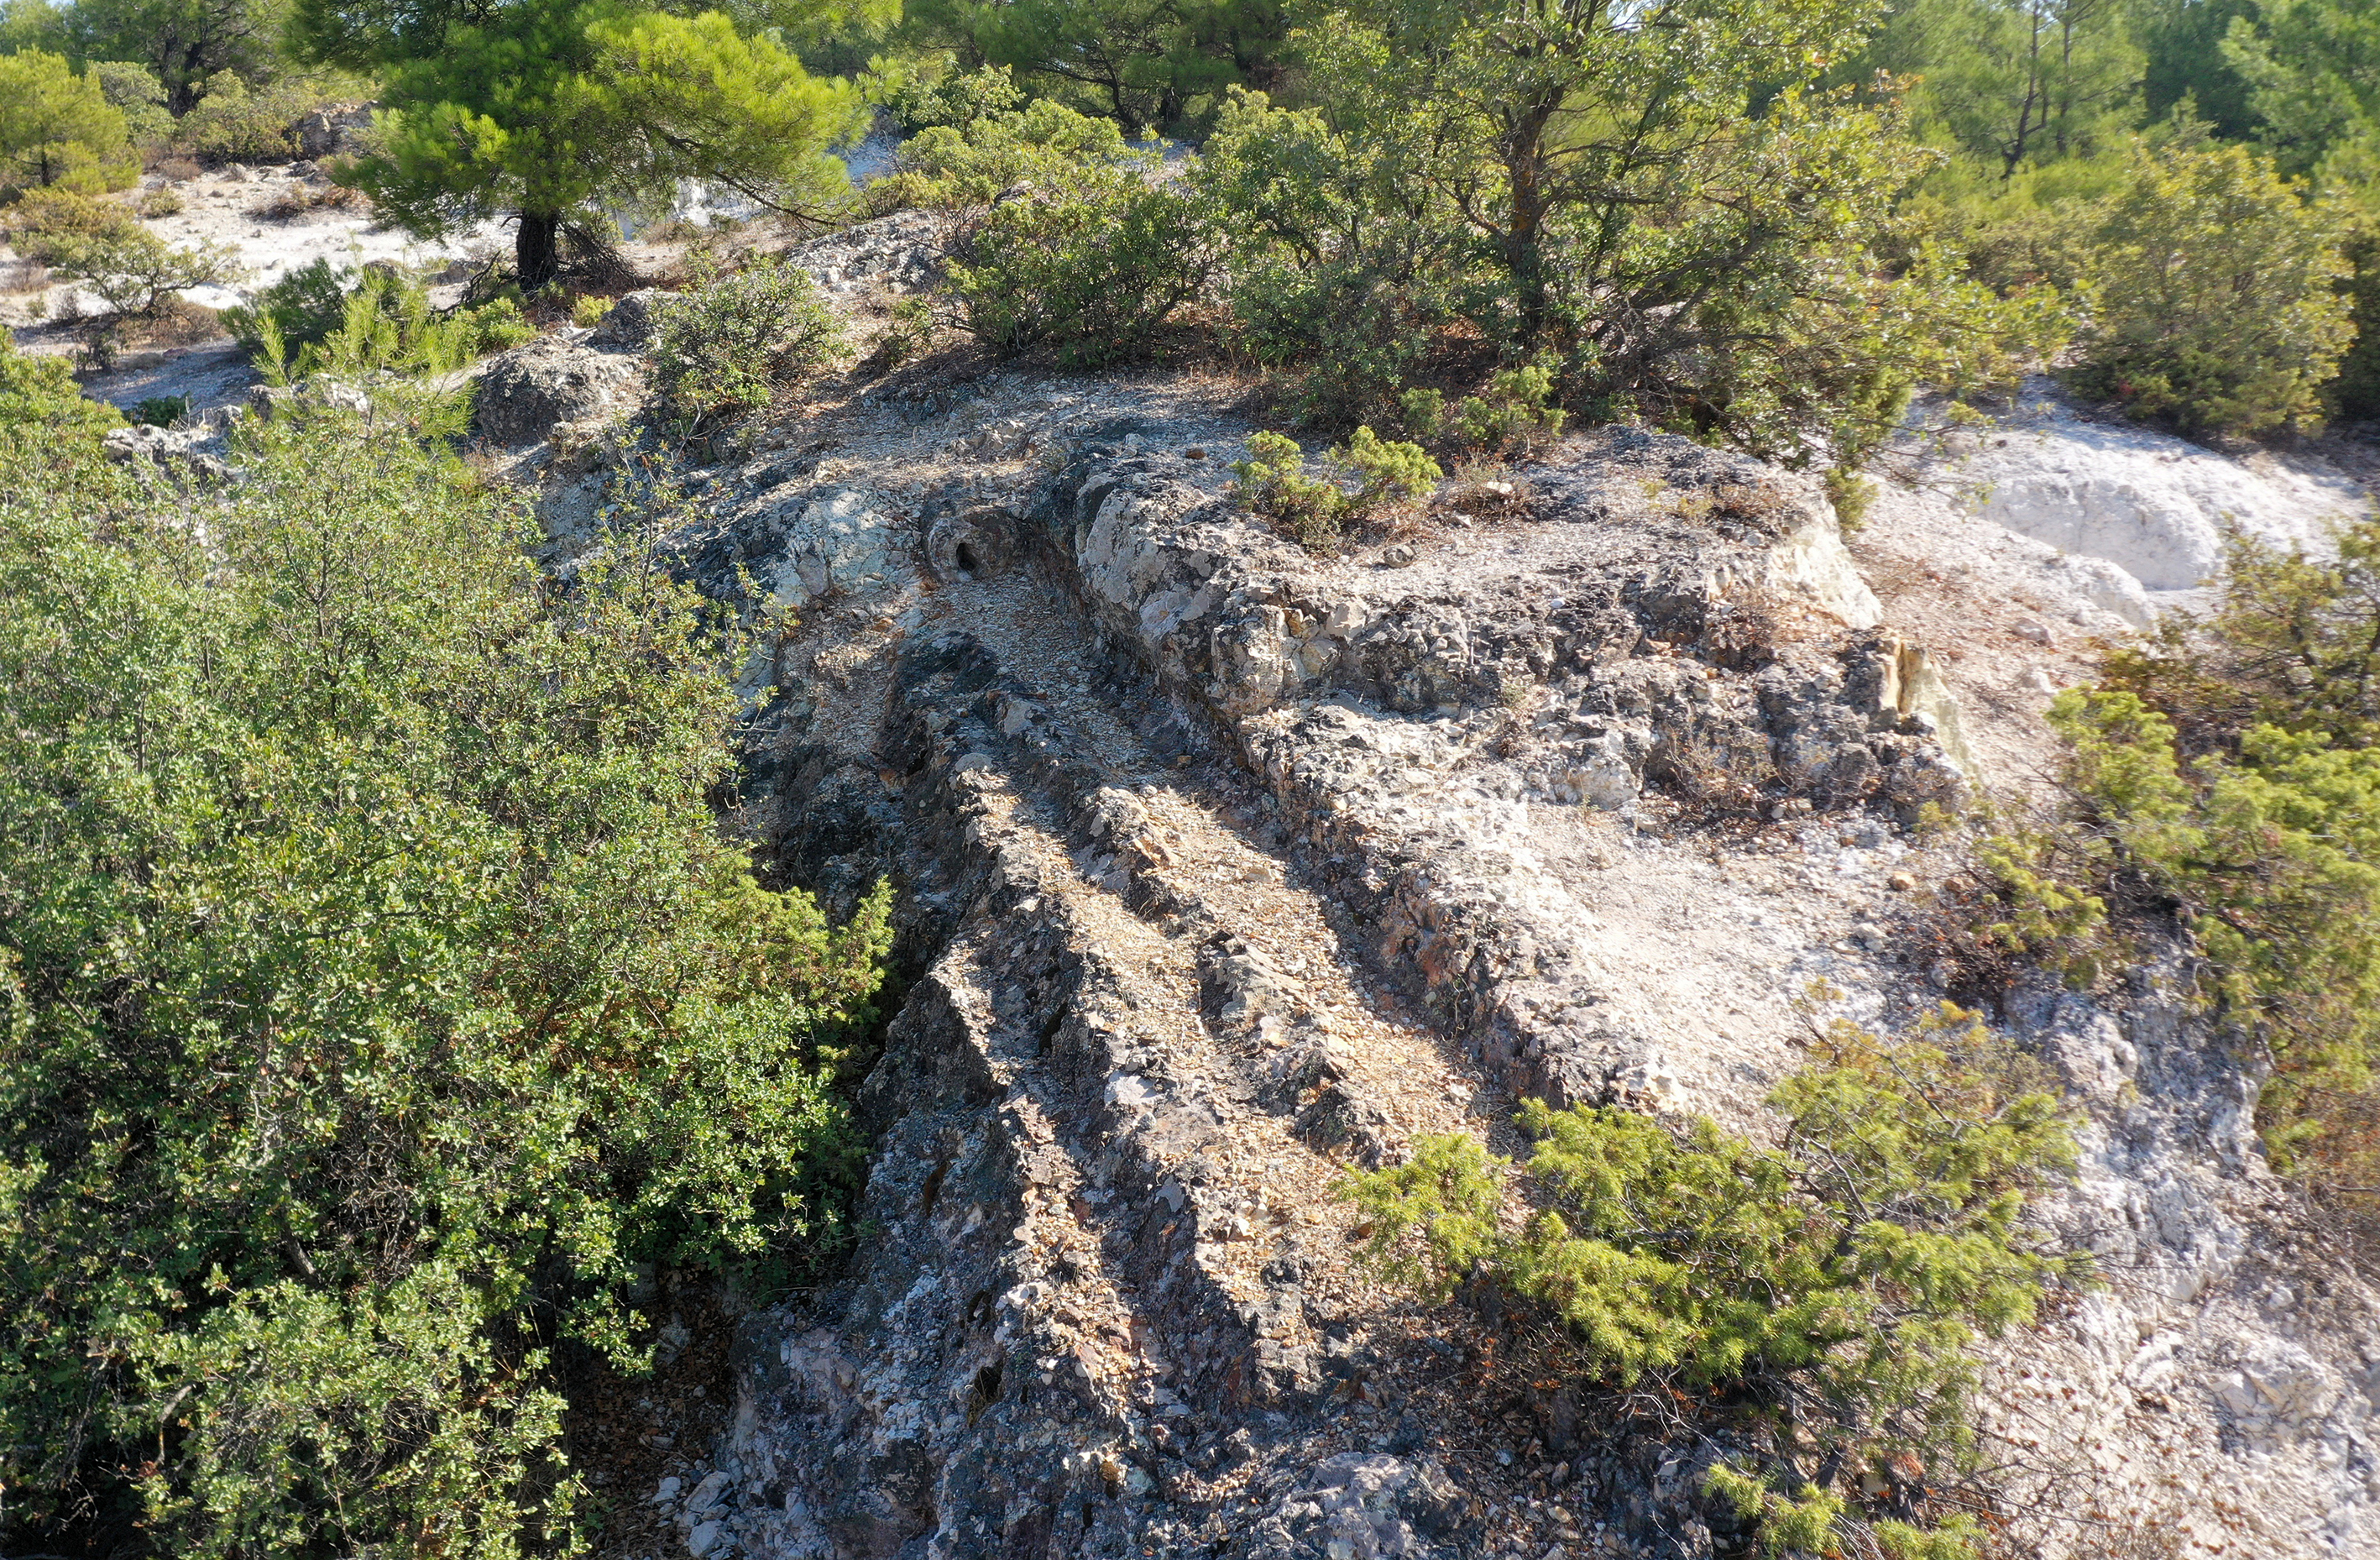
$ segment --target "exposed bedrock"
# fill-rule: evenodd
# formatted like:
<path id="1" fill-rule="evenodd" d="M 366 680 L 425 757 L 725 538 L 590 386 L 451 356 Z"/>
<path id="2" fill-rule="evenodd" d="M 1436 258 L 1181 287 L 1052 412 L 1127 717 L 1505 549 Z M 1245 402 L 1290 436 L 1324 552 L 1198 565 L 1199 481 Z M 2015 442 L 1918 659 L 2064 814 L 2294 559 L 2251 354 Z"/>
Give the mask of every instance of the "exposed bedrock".
<path id="1" fill-rule="evenodd" d="M 1755 1127 L 1767 1084 L 1796 1062 L 1791 1001 L 1822 977 L 1863 1017 L 1903 1012 L 1935 994 L 1882 879 L 1937 870 L 1907 828 L 1980 782 L 1930 653 L 1894 636 L 1804 479 L 1655 434 L 1579 438 L 1522 484 L 1451 491 L 1427 528 L 1343 559 L 1317 560 L 1241 513 L 1190 439 L 1047 396 L 951 435 L 892 412 L 888 438 L 934 442 L 942 475 L 907 485 L 787 449 L 703 476 L 712 516 L 682 540 L 686 572 L 728 601 L 764 591 L 804 620 L 747 668 L 747 687 L 780 690 L 755 717 L 742 822 L 783 872 L 844 908 L 881 872 L 897 880 L 909 981 L 859 1105 L 874 1144 L 860 1245 L 840 1283 L 747 1321 L 733 1425 L 679 1525 L 705 1554 L 809 1557 L 1732 1555 L 1745 1537 L 1699 1490 L 1714 1448 L 1626 1432 L 1580 1383 L 1505 1373 L 1493 1308 L 1424 1311 L 1354 1266 L 1344 1167 L 1395 1161 L 1425 1132 L 1503 1134 L 1517 1096 L 1704 1111 Z M 2120 1282 L 1996 1356 L 1986 1420 L 2012 1440 L 2051 1441 L 2016 1481 L 2044 1554 L 2088 1553 L 2052 1515 L 2136 1507 L 2180 1532 L 2189 1483 L 2253 1470 L 2264 1553 L 2336 1553 L 2367 1501 L 2369 1297 L 2343 1277 L 2277 1320 L 2268 1290 L 2281 1214 L 2249 1128 L 2254 1086 L 2147 970 L 2130 1005 L 2106 1011 L 2053 989 L 2018 996 L 2008 1021 L 2057 1062 L 2095 1116 L 2082 1181 L 2048 1216 L 2103 1254 Z M 1737 835 L 1674 828 L 1680 810 L 1741 823 Z"/>

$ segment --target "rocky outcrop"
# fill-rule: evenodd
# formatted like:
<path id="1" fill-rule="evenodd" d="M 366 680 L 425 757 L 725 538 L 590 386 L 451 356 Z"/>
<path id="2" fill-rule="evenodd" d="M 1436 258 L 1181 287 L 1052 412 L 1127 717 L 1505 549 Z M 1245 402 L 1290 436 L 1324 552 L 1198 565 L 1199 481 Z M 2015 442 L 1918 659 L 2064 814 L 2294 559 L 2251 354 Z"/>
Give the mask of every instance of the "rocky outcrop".
<path id="1" fill-rule="evenodd" d="M 2221 568 L 2227 530 L 2234 529 L 2286 551 L 2294 546 L 2322 547 L 2334 522 L 2368 507 L 2368 500 L 2336 473 L 2265 456 L 2253 466 L 2181 440 L 2114 419 L 2087 417 L 2064 401 L 2046 381 L 2029 382 L 2020 410 L 2007 420 L 1952 433 L 1925 453 L 1933 481 L 1971 494 L 1979 517 L 2053 547 L 2080 565 L 2077 582 L 2096 605 L 2145 628 L 2156 599 L 2205 585 Z"/>
<path id="2" fill-rule="evenodd" d="M 586 338 L 586 346 L 601 349 L 638 349 L 650 344 L 661 311 L 680 295 L 659 287 L 634 290 L 615 299 Z"/>
<path id="3" fill-rule="evenodd" d="M 1517 1096 L 1707 1112 L 1757 1132 L 1766 1085 L 1796 1060 L 1791 1002 L 1823 980 L 1849 1016 L 1886 1022 L 1942 994 L 1911 900 L 1947 868 L 1909 828 L 1983 784 L 1937 649 L 1899 636 L 1848 559 L 1824 497 L 1801 478 L 1667 437 L 1622 430 L 1569 441 L 1544 464 L 1450 491 L 1432 513 L 1332 559 L 1296 549 L 1235 504 L 1222 469 L 1245 427 L 1110 393 L 994 377 L 907 384 L 751 438 L 751 454 L 684 476 L 702 518 L 674 541 L 681 572 L 771 631 L 745 684 L 755 701 L 738 825 L 782 874 L 844 908 L 881 873 L 898 881 L 907 984 L 861 1099 L 872 1147 L 862 1239 L 837 1283 L 746 1321 L 729 1431 L 668 1496 L 689 1553 L 775 1556 L 1736 1555 L 1748 1538 L 1701 1485 L 1724 1440 L 1682 1432 L 1527 1353 L 1528 1323 L 1494 1304 L 1424 1312 L 1354 1263 L 1354 1213 L 1333 1191 L 1345 1166 L 1395 1162 L 1424 1133 L 1503 1131 Z M 2058 1067 L 2093 1120 L 2079 1183 L 2046 1216 L 2107 1262 L 2114 1282 L 1994 1357 L 1985 1414 L 2007 1461 L 2011 1541 L 2041 1554 L 2086 1555 L 2166 1533 L 2287 1555 L 2352 1550 L 2369 1503 L 2372 1308 L 2353 1277 L 2275 1237 L 2288 1216 L 2253 1148 L 2253 1078 L 2175 997 L 2175 975 L 2145 968 L 2133 990 L 2097 1006 L 2053 984 L 2011 994 L 2003 1025 Z M 2177 1496 L 2228 1480 L 2255 1493 L 2201 1523 Z"/>
<path id="4" fill-rule="evenodd" d="M 1575 445 L 1567 462 L 1534 475 L 1527 516 L 1484 564 L 1464 553 L 1391 568 L 1325 571 L 1186 479 L 1184 461 L 1091 446 L 1058 474 L 1032 521 L 1110 646 L 1143 663 L 1160 687 L 1216 722 L 1265 785 L 1289 830 L 1335 867 L 1331 887 L 1377 930 L 1381 966 L 1402 971 L 1500 1084 L 1563 1103 L 1658 1096 L 1655 1036 L 1613 1017 L 1611 978 L 1575 957 L 1572 929 L 1589 911 L 1544 862 L 1548 839 L 1533 809 L 1575 803 L 1629 817 L 1648 783 L 1744 811 L 1775 811 L 1799 798 L 1834 809 L 1877 801 L 1912 823 L 1926 806 L 1954 808 L 1963 793 L 1953 714 L 1918 650 L 1871 633 L 1876 603 L 1840 556 L 1830 511 L 1791 479 L 1678 439 L 1624 433 Z"/>
<path id="5" fill-rule="evenodd" d="M 483 435 L 504 445 L 528 445 L 548 438 L 558 425 L 599 419 L 622 405 L 639 378 L 636 361 L 548 336 L 489 360 L 478 377 L 473 426 Z"/>
<path id="6" fill-rule="evenodd" d="M 372 126 L 373 105 L 369 104 L 328 104 L 308 112 L 294 128 L 293 134 L 299 157 L 310 160 L 353 155 L 364 150 L 364 138 Z"/>

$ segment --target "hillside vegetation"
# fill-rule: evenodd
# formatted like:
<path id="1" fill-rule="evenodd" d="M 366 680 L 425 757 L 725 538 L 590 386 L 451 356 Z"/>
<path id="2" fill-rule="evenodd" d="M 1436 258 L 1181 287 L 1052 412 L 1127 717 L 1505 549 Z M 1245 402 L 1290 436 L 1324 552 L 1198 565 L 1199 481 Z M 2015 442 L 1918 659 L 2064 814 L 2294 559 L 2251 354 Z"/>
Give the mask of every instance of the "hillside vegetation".
<path id="1" fill-rule="evenodd" d="M 613 307 L 625 228 L 660 219 L 689 180 L 735 196 L 778 236 L 922 210 L 943 243 L 938 279 L 864 344 L 811 275 L 681 222 L 683 296 L 652 307 L 650 418 L 601 459 L 646 472 L 717 450 L 807 375 L 889 372 L 938 348 L 1075 372 L 1158 363 L 1238 376 L 1267 420 L 1234 469 L 1238 502 L 1317 555 L 1457 480 L 1482 486 L 1580 428 L 1635 423 L 1819 474 L 1846 522 L 1922 392 L 1961 420 L 2034 371 L 2119 414 L 2238 448 L 2380 417 L 2380 30 L 2356 0 L 742 0 L 720 9 L 632 1 L 11 0 L 0 17 L 0 228 L 21 261 L 85 289 L 93 358 L 176 319 L 187 290 L 239 280 L 226 252 L 170 247 L 142 224 L 199 164 L 291 160 L 309 115 L 373 102 L 323 176 L 418 237 L 511 223 L 512 257 L 441 309 L 421 278 L 317 262 L 222 317 L 273 391 L 211 473 L 110 455 L 122 418 L 0 335 L 0 1525 L 15 1553 L 336 1557 L 566 1554 L 592 1542 L 603 1508 L 565 1451 L 573 1383 L 650 1368 L 657 1273 L 775 1298 L 849 1252 L 864 1145 L 850 1123 L 893 938 L 888 884 L 839 923 L 722 829 L 754 690 L 735 678 L 771 620 L 702 597 L 658 538 L 688 512 L 664 481 L 613 489 L 594 551 L 549 573 L 529 508 L 466 452 L 460 369 Z M 1562 1370 L 1613 1392 L 1648 1383 L 1748 1426 L 1702 1487 L 1741 1517 L 1744 1553 L 1972 1557 L 1995 1543 L 1973 1407 L 1980 1347 L 2097 1282 L 2031 1214 L 2075 1168 L 2081 1121 L 2043 1066 L 1947 1006 L 1899 1038 L 1835 1024 L 1765 1103 L 1773 1136 L 1609 1108 L 1526 1106 L 1522 1169 L 1458 1134 L 1345 1180 L 1377 1271 L 1431 1301 L 1493 1294 L 1560 1337 Z M 1994 824 L 1963 939 L 2091 987 L 2163 938 L 2200 956 L 2195 1010 L 2272 1064 L 2258 1124 L 2273 1164 L 2361 1209 L 2380 1170 L 2380 774 L 2374 767 L 2380 531 L 2363 524 L 2328 559 L 2237 542 L 2220 606 L 2116 652 L 2050 715 L 2070 748 L 2059 809 Z M 904 137 L 890 176 L 859 189 L 839 159 L 879 122 Z"/>

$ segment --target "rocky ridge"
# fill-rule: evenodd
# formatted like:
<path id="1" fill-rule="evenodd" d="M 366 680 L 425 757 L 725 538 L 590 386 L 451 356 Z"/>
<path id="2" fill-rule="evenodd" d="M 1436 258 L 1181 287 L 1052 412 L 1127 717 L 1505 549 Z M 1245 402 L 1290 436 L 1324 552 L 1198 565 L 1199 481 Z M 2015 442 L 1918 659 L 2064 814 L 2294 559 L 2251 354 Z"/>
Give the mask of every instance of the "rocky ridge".
<path id="1" fill-rule="evenodd" d="M 745 1322 L 727 1432 L 662 1504 L 697 1555 L 1698 1555 L 1739 1553 L 1744 1537 L 1698 1491 L 1701 1452 L 1530 1363 L 1524 1320 L 1466 1309 L 1426 1314 L 1353 1267 L 1341 1168 L 1398 1158 L 1417 1135 L 1465 1127 L 1502 1144 L 1519 1095 L 1706 1112 L 1757 1130 L 1761 1094 L 1796 1058 L 1792 1000 L 1823 978 L 1854 1017 L 1888 1022 L 1939 994 L 1912 928 L 1945 859 L 1912 825 L 1998 780 L 1974 756 L 2015 740 L 1956 700 L 1958 643 L 1907 641 L 1803 479 L 1663 437 L 1620 430 L 1572 440 L 1540 465 L 1444 491 L 1427 517 L 1336 560 L 1305 555 L 1234 506 L 1224 476 L 1249 428 L 1196 384 L 914 374 L 843 386 L 684 480 L 703 517 L 676 541 L 688 577 L 784 628 L 745 674 L 757 707 L 740 825 L 783 874 L 844 905 L 888 871 L 901 890 L 908 985 L 862 1100 L 875 1148 L 864 1216 L 875 1234 L 832 1289 Z M 2253 1072 L 2215 1045 L 2152 968 L 2108 1008 L 2048 987 L 2012 995 L 2002 1021 L 2057 1064 L 2092 1115 L 2083 1176 L 2045 1217 L 2099 1253 L 2112 1283 L 1995 1355 L 1986 1420 L 2008 1460 L 2010 1542 L 2038 1554 L 2356 1554 L 2372 1548 L 2373 1297 L 2315 1241 L 2252 1146 Z M 591 542 L 609 469 L 555 445 L 535 452 L 558 558 Z M 837 263 L 881 278 L 909 263 L 898 233 L 876 266 L 863 232 Z"/>

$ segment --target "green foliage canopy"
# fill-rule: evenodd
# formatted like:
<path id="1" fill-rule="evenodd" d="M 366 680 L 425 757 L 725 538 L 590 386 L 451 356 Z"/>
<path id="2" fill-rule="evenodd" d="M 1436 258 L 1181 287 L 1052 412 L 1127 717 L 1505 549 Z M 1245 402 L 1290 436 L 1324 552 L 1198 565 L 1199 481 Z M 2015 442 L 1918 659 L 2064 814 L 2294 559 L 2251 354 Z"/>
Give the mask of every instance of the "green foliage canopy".
<path id="1" fill-rule="evenodd" d="M 2350 273 L 2341 247 L 2347 234 L 2345 213 L 2280 177 L 2248 147 L 2184 139 L 2161 150 L 2134 152 L 2124 185 L 2097 209 L 2087 251 L 2095 300 L 2069 381 L 2090 395 L 2120 402 L 2142 417 L 2170 421 L 2190 434 L 2250 434 L 2321 420 L 2323 391 L 2354 336 L 2349 304 L 2337 286 Z"/>
<path id="2" fill-rule="evenodd" d="M 65 57 L 38 49 L 0 56 L 0 187 L 42 188 L 66 181 L 79 188 L 122 187 L 137 175 L 137 164 L 121 173 L 110 166 L 128 164 L 127 125 L 124 114 L 108 102 L 97 76 L 77 73 Z"/>
<path id="3" fill-rule="evenodd" d="M 2140 95 L 2146 59 L 2133 39 L 2132 8 L 2116 0 L 1917 0 L 1897 7 L 1862 58 L 1863 66 L 1919 79 L 1914 105 L 1920 130 L 1940 127 L 1962 151 L 1996 162 L 2004 177 L 2028 161 L 2085 154 L 2128 129 Z"/>
<path id="4" fill-rule="evenodd" d="M 2259 136 L 2275 149 L 2283 168 L 2294 173 L 2311 172 L 2331 150 L 2356 143 L 2380 153 L 2380 18 L 2370 6 L 2329 0 L 2262 0 L 2253 24 L 2244 17 L 2234 21 L 2223 45 L 2224 57 L 2249 84 L 2251 104 L 2262 122 Z"/>
<path id="5" fill-rule="evenodd" d="M 516 256 L 522 286 L 540 286 L 556 273 L 565 223 L 592 216 L 600 205 L 664 197 L 682 179 L 708 180 L 777 209 L 821 217 L 845 203 L 849 180 L 828 149 L 858 130 L 866 109 L 856 88 L 810 77 L 795 55 L 768 34 L 747 34 L 719 10 L 687 16 L 616 0 L 517 0 L 494 7 L 427 0 L 355 8 L 323 0 L 297 0 L 292 37 L 309 58 L 382 77 L 386 149 L 363 159 L 351 176 L 383 212 L 416 234 L 433 234 L 502 212 L 518 217 Z"/>
<path id="6" fill-rule="evenodd" d="M 1282 0 L 911 0 L 903 32 L 928 44 L 954 50 L 965 63 L 1012 67 L 1041 91 L 1130 128 L 1151 125 L 1179 128 L 1190 118 L 1213 112 L 1227 87 L 1267 84 L 1279 70 L 1287 25 Z"/>
<path id="7" fill-rule="evenodd" d="M 727 774 L 735 702 L 697 602 L 630 547 L 561 591 L 523 555 L 534 526 L 390 420 L 284 412 L 240 451 L 244 483 L 197 494 L 150 488 L 50 420 L 18 420 L 0 438 L 0 1470 L 19 1530 L 129 1542 L 177 1555 L 522 1554 L 560 1542 L 574 1521 L 575 1477 L 560 1457 L 549 1350 L 570 1337 L 634 1359 L 623 1299 L 635 1263 L 782 1265 L 824 1234 L 811 1180 L 842 1140 L 821 1050 L 862 1012 L 887 940 L 882 893 L 838 930 L 803 895 L 766 892 L 716 827 L 705 796 Z"/>
<path id="8" fill-rule="evenodd" d="M 287 11 L 285 0 L 75 0 L 58 11 L 61 27 L 78 58 L 136 62 L 148 67 L 161 83 L 169 113 L 181 116 L 225 81 L 237 79 L 253 86 L 271 79 L 282 66 L 277 38 Z"/>
<path id="9" fill-rule="evenodd" d="M 2156 640 L 2111 655 L 2103 682 L 2060 695 L 2050 719 L 2073 747 L 2068 779 L 2080 809 L 2076 830 L 2003 840 L 1998 848 L 2001 890 L 2015 912 L 1998 931 L 2008 941 L 2062 960 L 2082 977 L 2122 946 L 2110 902 L 2138 902 L 2144 884 L 2204 949 L 2213 969 L 2204 993 L 2218 1016 L 2270 1050 L 2278 1069 L 2265 1088 L 2259 1116 L 2274 1158 L 2362 1186 L 2380 1164 L 2380 1109 L 2373 1088 L 2380 1044 L 2380 527 L 2365 521 L 2342 532 L 2335 559 L 2278 551 L 2242 536 L 2230 543 L 2223 603 L 2206 623 L 2168 618 Z"/>
<path id="10" fill-rule="evenodd" d="M 1247 94 L 1229 104 L 1195 180 L 1212 189 L 1238 233 L 1232 303 L 1249 350 L 1262 361 L 1313 361 L 1319 376 L 1312 408 L 1329 420 L 1353 421 L 1393 399 L 1430 354 L 1432 335 L 1459 320 L 1511 358 L 1555 360 L 1565 404 L 1602 416 L 1634 414 L 1794 458 L 1856 453 L 1890 426 L 1911 384 L 1924 379 L 1961 386 L 1991 380 L 2053 335 L 2048 314 L 1962 284 L 1943 257 L 1896 227 L 1895 200 L 1935 159 L 1909 142 L 1891 104 L 1822 84 L 1825 63 L 1858 43 L 1865 8 L 1832 0 L 1755 6 L 1680 0 L 1653 7 L 1512 6 L 1489 17 L 1439 0 L 1368 0 L 1345 9 L 1300 13 L 1317 109 L 1291 112 Z M 1895 269 L 1881 257 L 1888 245 L 1909 257 Z"/>
<path id="11" fill-rule="evenodd" d="M 651 353 L 655 384 L 681 427 L 693 433 L 764 406 L 798 372 L 817 366 L 844 349 L 844 327 L 807 273 L 794 266 L 760 262 L 729 276 L 701 276 L 686 295 L 665 306 L 655 320 Z"/>
<path id="12" fill-rule="evenodd" d="M 1821 1035 L 1816 1064 L 1784 1081 L 1769 1099 L 1785 1126 L 1776 1146 L 1762 1146 L 1698 1117 L 1677 1129 L 1625 1110 L 1524 1105 L 1521 1122 L 1536 1144 L 1525 1170 L 1530 1198 L 1542 1210 L 1517 1229 L 1502 1221 L 1506 1166 L 1467 1136 L 1423 1140 L 1407 1164 L 1350 1177 L 1347 1191 L 1371 1225 L 1369 1254 L 1390 1273 L 1439 1296 L 1483 1276 L 1544 1306 L 1565 1325 L 1586 1375 L 1620 1385 L 1649 1376 L 1744 1391 L 1817 1436 L 1830 1467 L 1884 1470 L 1912 1456 L 1937 1480 L 1963 1465 L 1973 1446 L 1965 1404 L 1973 1378 L 1973 1342 L 2031 1321 L 2045 1286 L 2088 1277 L 2087 1255 L 2046 1252 L 2022 1224 L 2026 1196 L 2072 1169 L 2074 1129 L 2032 1065 L 1960 1011 L 1945 1006 L 1907 1041 L 1891 1044 L 1840 1020 Z"/>

